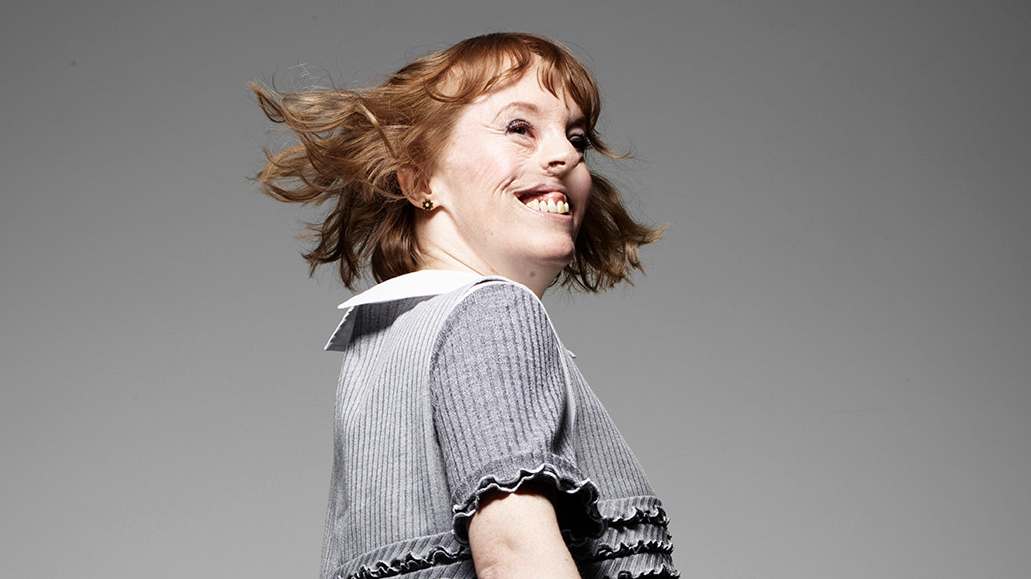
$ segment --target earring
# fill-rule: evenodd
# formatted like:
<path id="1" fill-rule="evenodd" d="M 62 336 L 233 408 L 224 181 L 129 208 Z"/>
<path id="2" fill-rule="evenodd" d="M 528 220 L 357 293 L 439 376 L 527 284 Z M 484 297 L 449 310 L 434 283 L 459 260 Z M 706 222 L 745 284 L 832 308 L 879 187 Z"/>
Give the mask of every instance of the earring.
<path id="1" fill-rule="evenodd" d="M 433 205 L 432 201 L 428 199 L 426 199 L 422 204 L 423 209 L 428 211 L 432 209 Z"/>

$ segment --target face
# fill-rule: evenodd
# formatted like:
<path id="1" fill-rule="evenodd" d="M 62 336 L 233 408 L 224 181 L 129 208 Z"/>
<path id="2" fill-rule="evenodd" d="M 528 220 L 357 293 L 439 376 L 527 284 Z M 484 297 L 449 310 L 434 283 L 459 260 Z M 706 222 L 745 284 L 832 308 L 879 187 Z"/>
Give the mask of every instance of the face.
<path id="1" fill-rule="evenodd" d="M 517 82 L 466 105 L 453 128 L 451 138 L 428 185 L 436 207 L 427 218 L 421 243 L 428 245 L 428 254 L 446 267 L 460 264 L 482 273 L 498 273 L 533 287 L 548 284 L 575 255 L 575 242 L 589 199 L 591 176 L 582 154 L 588 142 L 580 108 L 560 90 L 557 98 L 539 84 L 536 65 Z M 541 187 L 540 201 L 563 201 L 570 206 L 568 213 L 553 213 L 525 204 L 534 197 L 523 197 L 525 190 Z"/>

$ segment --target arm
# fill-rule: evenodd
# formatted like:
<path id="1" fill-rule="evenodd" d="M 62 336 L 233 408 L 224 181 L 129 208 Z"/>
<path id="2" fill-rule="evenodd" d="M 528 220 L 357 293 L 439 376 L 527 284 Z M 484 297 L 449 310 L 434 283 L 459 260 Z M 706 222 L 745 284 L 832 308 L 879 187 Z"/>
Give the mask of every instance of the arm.
<path id="1" fill-rule="evenodd" d="M 579 579 L 581 576 L 561 536 L 555 512 L 547 490 L 526 485 L 511 493 L 495 494 L 481 502 L 480 508 L 470 521 L 469 540 L 477 576 L 483 579 L 533 579 L 542 578 L 565 579 Z"/>
<path id="2" fill-rule="evenodd" d="M 453 529 L 459 541 L 469 543 L 478 575 L 495 579 L 534 577 L 574 578 L 580 576 L 566 541 L 599 536 L 606 526 L 597 506 L 599 490 L 577 464 L 571 429 L 567 423 L 571 403 L 563 363 L 564 353 L 541 302 L 527 289 L 507 284 L 489 284 L 471 291 L 450 313 L 441 332 L 431 366 L 430 389 L 435 430 L 443 458 L 453 509 Z"/>

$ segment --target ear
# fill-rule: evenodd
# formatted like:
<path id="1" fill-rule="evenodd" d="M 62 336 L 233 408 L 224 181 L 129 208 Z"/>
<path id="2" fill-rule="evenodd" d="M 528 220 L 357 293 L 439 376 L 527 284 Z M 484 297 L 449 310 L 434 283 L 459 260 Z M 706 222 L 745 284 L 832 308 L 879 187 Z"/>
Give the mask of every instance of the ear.
<path id="1" fill-rule="evenodd" d="M 422 192 L 417 179 L 417 172 L 414 166 L 409 165 L 405 165 L 397 170 L 397 179 L 403 193 L 414 206 L 421 207 L 422 200 L 418 197 Z"/>

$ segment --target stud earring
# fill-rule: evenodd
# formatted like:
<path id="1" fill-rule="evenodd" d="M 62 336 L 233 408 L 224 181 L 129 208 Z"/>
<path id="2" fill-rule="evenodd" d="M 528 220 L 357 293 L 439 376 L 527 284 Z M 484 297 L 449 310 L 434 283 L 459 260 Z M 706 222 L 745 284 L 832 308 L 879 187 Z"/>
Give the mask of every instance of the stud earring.
<path id="1" fill-rule="evenodd" d="M 428 199 L 426 199 L 422 204 L 423 209 L 428 211 L 432 209 L 433 205 L 432 201 Z"/>

